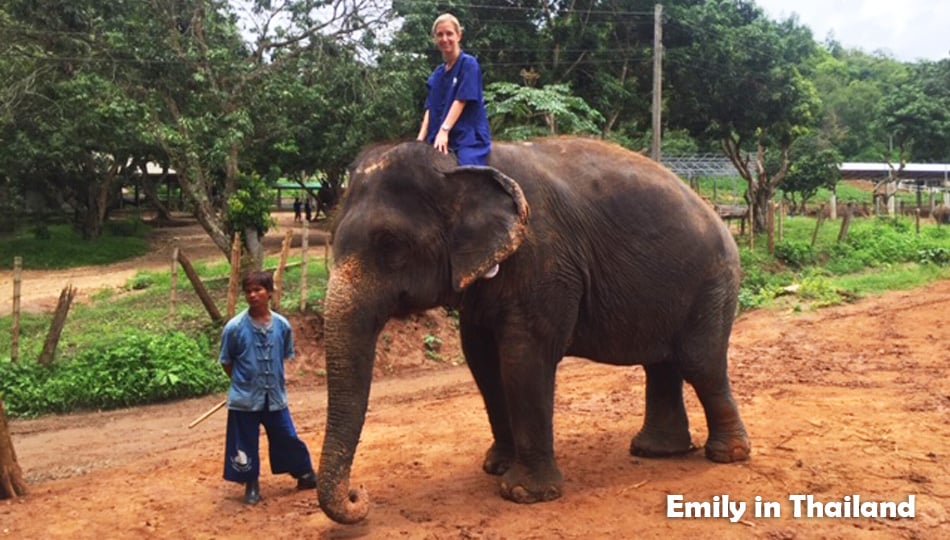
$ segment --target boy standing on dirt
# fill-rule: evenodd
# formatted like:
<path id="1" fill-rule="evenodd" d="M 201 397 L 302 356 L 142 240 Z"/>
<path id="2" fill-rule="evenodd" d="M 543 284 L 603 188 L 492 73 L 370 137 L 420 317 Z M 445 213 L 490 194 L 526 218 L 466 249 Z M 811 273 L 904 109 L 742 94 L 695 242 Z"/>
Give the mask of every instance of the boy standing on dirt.
<path id="1" fill-rule="evenodd" d="M 289 410 L 283 362 L 294 357 L 292 328 L 286 318 L 270 310 L 270 300 L 274 289 L 272 275 L 267 272 L 251 272 L 244 277 L 242 286 L 249 307 L 228 321 L 223 330 L 219 360 L 232 382 L 227 397 L 228 414 L 223 479 L 245 484 L 244 503 L 253 505 L 260 501 L 259 480 L 260 467 L 259 452 L 259 425 L 264 426 L 268 440 L 271 472 L 275 474 L 288 473 L 297 479 L 297 490 L 316 488 L 316 478 L 307 446 L 297 435 Z"/>

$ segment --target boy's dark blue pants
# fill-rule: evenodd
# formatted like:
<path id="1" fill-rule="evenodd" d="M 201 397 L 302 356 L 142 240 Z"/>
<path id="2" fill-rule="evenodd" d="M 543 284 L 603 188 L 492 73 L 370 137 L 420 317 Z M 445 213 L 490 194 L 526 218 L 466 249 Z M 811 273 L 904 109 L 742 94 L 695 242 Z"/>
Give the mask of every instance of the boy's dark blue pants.
<path id="1" fill-rule="evenodd" d="M 258 479 L 260 472 L 259 445 L 260 425 L 264 426 L 268 440 L 270 468 L 273 474 L 289 473 L 296 478 L 313 470 L 309 450 L 303 441 L 298 438 L 288 407 L 278 411 L 258 411 L 252 412 L 228 410 L 224 472 L 224 480 L 242 483 Z"/>

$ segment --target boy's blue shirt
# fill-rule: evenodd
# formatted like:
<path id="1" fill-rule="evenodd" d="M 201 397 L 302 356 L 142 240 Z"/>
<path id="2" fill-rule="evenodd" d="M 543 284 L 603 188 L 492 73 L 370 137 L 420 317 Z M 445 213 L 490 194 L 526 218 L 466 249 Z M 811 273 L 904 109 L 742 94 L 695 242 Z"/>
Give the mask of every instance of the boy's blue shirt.
<path id="1" fill-rule="evenodd" d="M 266 330 L 254 326 L 247 308 L 230 320 L 223 329 L 219 359 L 221 364 L 232 364 L 231 383 L 227 399 L 229 409 L 239 411 L 263 411 L 266 403 L 269 411 L 277 411 L 288 407 L 284 365 L 284 361 L 294 357 L 293 335 L 291 326 L 285 317 L 272 311 L 270 322 Z"/>

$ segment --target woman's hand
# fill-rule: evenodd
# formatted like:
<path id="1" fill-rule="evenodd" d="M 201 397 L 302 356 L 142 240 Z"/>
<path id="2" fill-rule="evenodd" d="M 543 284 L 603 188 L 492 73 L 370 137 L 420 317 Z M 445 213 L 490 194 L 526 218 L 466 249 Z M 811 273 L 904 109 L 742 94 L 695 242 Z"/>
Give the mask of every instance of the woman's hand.
<path id="1" fill-rule="evenodd" d="M 444 154 L 448 154 L 448 142 L 449 134 L 447 130 L 439 129 L 434 141 L 433 145 L 435 149 Z"/>

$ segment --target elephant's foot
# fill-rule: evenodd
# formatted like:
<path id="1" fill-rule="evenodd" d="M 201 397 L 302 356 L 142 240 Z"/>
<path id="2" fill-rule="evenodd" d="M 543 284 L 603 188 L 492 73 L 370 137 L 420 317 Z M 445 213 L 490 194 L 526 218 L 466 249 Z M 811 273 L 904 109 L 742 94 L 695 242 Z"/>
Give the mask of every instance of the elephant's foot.
<path id="1" fill-rule="evenodd" d="M 532 475 L 524 466 L 513 465 L 502 477 L 500 484 L 500 491 L 503 498 L 522 504 L 528 504 L 555 500 L 561 496 L 563 480 L 560 472 L 552 462 L 550 466 L 540 471 L 535 471 Z"/>
<path id="2" fill-rule="evenodd" d="M 630 448 L 630 453 L 635 456 L 644 457 L 667 457 L 681 455 L 694 451 L 698 448 L 693 444 L 688 430 L 684 432 L 671 433 L 667 432 L 641 431 L 633 438 Z"/>
<path id="3" fill-rule="evenodd" d="M 705 445 L 705 454 L 708 459 L 715 462 L 724 463 L 749 460 L 751 449 L 750 442 L 744 430 L 740 432 L 723 434 L 711 435 Z"/>
<path id="4" fill-rule="evenodd" d="M 497 443 L 494 443 L 486 453 L 483 465 L 483 470 L 489 474 L 498 476 L 503 474 L 508 471 L 514 460 L 514 452 L 500 449 Z"/>

